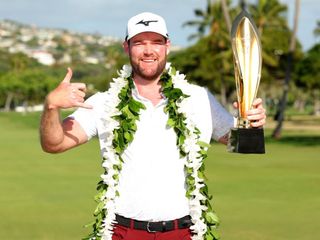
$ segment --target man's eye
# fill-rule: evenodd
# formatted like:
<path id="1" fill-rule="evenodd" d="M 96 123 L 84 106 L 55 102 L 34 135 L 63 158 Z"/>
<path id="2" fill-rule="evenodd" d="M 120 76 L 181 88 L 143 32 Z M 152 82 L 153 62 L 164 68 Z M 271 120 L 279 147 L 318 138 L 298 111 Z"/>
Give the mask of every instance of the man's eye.
<path id="1" fill-rule="evenodd" d="M 154 44 L 160 45 L 164 45 L 165 43 L 162 41 L 155 41 Z"/>

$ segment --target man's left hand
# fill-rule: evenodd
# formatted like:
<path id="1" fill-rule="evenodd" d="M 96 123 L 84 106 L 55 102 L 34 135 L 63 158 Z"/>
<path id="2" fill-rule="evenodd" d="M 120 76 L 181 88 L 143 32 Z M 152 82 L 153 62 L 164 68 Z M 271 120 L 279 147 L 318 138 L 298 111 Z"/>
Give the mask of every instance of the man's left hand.
<path id="1" fill-rule="evenodd" d="M 263 102 L 261 98 L 258 98 L 253 101 L 252 109 L 251 109 L 246 112 L 247 114 L 247 119 L 250 120 L 252 128 L 253 127 L 262 127 L 265 125 L 266 121 L 266 111 L 263 106 Z"/>

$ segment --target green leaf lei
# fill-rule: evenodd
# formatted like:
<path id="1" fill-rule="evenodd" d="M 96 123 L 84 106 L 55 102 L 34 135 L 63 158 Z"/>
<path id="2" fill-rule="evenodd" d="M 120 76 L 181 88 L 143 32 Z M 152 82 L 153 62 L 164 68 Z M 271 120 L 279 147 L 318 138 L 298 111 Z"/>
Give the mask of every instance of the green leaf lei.
<path id="1" fill-rule="evenodd" d="M 219 223 L 219 221 L 210 204 L 211 197 L 208 192 L 208 188 L 204 181 L 205 177 L 204 173 L 205 167 L 202 161 L 207 157 L 207 149 L 209 146 L 207 143 L 200 141 L 200 131 L 198 128 L 188 129 L 186 122 L 187 118 L 186 114 L 179 110 L 179 103 L 190 96 L 183 93 L 181 89 L 174 86 L 173 78 L 180 74 L 171 67 L 163 73 L 160 80 L 162 84 L 162 91 L 164 95 L 168 100 L 165 110 L 169 117 L 167 123 L 171 127 L 173 128 L 177 136 L 177 145 L 179 148 L 181 157 L 186 158 L 185 170 L 186 174 L 186 195 L 189 200 L 191 218 L 194 225 L 190 227 L 193 233 L 192 240 L 215 240 L 219 239 L 216 229 Z M 111 117 L 118 122 L 118 126 L 113 131 L 113 137 L 112 146 L 120 161 L 116 164 L 112 164 L 112 170 L 105 168 L 105 175 L 110 171 L 116 172 L 112 177 L 116 186 L 119 179 L 119 172 L 121 171 L 123 162 L 121 155 L 126 148 L 133 140 L 137 128 L 136 121 L 139 120 L 139 111 L 146 108 L 143 104 L 133 99 L 131 90 L 135 87 L 131 75 L 123 78 L 127 83 L 120 91 L 118 95 L 120 102 L 115 108 L 119 110 L 119 114 Z M 112 226 L 106 226 L 105 220 L 108 216 L 108 207 L 106 207 L 108 198 L 108 186 L 102 179 L 98 184 L 97 188 L 98 192 L 95 198 L 97 206 L 94 212 L 95 221 L 85 226 L 92 226 L 93 230 L 91 234 L 83 239 L 94 239 L 96 240 L 112 238 Z M 193 162 L 192 157 L 189 156 L 189 150 L 186 149 L 185 143 L 190 136 L 196 139 L 196 143 L 198 147 L 196 159 L 201 164 L 197 167 Z M 103 155 L 103 162 L 110 161 Z M 117 190 L 114 195 L 119 196 L 119 192 Z M 111 223 L 116 223 L 113 219 Z"/>

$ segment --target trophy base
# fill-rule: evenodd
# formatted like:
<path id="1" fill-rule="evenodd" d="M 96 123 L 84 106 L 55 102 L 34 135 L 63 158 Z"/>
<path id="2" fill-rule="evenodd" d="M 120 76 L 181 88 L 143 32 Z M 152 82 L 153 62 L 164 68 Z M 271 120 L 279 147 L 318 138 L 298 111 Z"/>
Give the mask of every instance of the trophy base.
<path id="1" fill-rule="evenodd" d="M 264 133 L 263 128 L 252 128 L 248 129 L 244 128 L 232 128 L 230 132 L 228 145 L 227 148 L 229 152 L 237 153 L 254 154 L 264 154 L 265 152 Z"/>

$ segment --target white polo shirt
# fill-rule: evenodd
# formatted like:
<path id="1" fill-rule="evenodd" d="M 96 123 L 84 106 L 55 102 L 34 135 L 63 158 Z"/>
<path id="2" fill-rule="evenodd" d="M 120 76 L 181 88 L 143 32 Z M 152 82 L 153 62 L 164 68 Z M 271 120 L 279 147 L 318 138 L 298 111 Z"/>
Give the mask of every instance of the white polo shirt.
<path id="1" fill-rule="evenodd" d="M 133 97 L 144 104 L 146 109 L 140 111 L 140 119 L 137 123 L 137 130 L 134 136 L 134 140 L 123 153 L 122 157 L 124 161 L 119 180 L 119 190 L 120 196 L 116 198 L 116 212 L 124 217 L 140 220 L 155 221 L 170 220 L 182 217 L 189 214 L 188 201 L 185 195 L 186 193 L 184 166 L 184 159 L 180 159 L 179 151 L 176 142 L 176 135 L 173 129 L 167 126 L 168 115 L 163 111 L 168 100 L 162 99 L 156 107 L 147 99 L 139 95 L 138 91 L 134 88 L 133 93 Z M 190 109 L 192 118 L 201 132 L 201 140 L 209 143 L 211 137 L 217 140 L 228 132 L 233 125 L 233 118 L 215 99 L 206 89 L 195 85 L 188 85 L 184 92 L 190 96 Z M 88 109 L 80 108 L 71 115 L 82 127 L 86 133 L 89 139 L 96 135 L 99 135 L 99 126 L 104 113 L 103 108 L 105 101 L 105 93 L 97 93 L 85 102 L 93 106 L 93 109 Z"/>

